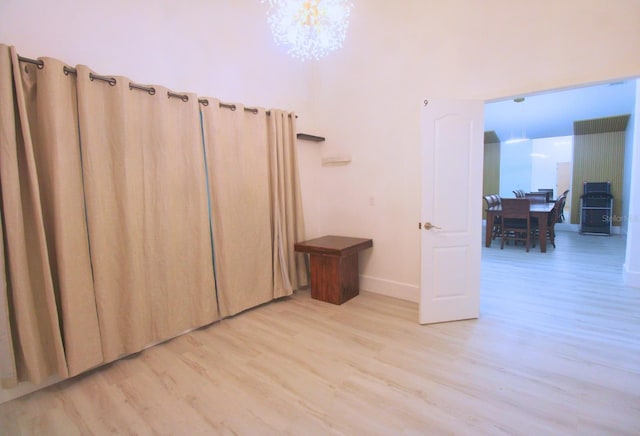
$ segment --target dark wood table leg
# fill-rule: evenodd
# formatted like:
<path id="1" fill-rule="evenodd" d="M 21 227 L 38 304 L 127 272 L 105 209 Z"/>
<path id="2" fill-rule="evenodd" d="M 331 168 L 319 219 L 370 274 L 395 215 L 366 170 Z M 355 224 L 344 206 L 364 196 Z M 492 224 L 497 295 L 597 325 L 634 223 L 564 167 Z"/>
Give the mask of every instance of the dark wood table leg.
<path id="1" fill-rule="evenodd" d="M 311 294 L 312 298 L 336 304 L 341 304 L 359 294 L 358 252 L 344 256 L 321 255 L 313 254 L 310 255 L 311 285 Z"/>
<path id="2" fill-rule="evenodd" d="M 540 252 L 545 253 L 546 251 L 546 239 L 547 225 L 548 213 L 532 213 L 531 215 L 538 218 L 539 238 Z"/>

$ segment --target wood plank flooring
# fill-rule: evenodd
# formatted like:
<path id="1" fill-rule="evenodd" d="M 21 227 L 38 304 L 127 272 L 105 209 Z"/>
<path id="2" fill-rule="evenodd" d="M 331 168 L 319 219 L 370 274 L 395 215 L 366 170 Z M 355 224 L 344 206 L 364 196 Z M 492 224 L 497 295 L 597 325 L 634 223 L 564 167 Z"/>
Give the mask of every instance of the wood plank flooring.
<path id="1" fill-rule="evenodd" d="M 148 434 L 187 435 L 234 434 L 252 435 L 373 434 L 545 435 L 549 434 L 640 435 L 640 289 L 625 288 L 620 278 L 625 249 L 623 237 L 584 236 L 558 231 L 557 247 L 543 254 L 536 248 L 526 254 L 522 246 L 483 248 L 481 317 L 477 320 L 419 326 L 417 304 L 365 292 L 340 307 L 310 299 L 308 290 L 235 316 L 78 377 L 0 405 L 0 435 Z"/>

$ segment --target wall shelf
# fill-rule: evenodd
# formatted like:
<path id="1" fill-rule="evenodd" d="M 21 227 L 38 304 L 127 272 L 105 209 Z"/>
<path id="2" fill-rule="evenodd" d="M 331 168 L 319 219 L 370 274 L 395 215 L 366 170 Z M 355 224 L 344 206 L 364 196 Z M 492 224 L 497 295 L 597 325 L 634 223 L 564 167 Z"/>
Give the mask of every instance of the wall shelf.
<path id="1" fill-rule="evenodd" d="M 297 133 L 297 139 L 306 140 L 316 142 L 321 142 L 325 141 L 325 138 L 320 136 L 312 135 L 304 133 Z"/>

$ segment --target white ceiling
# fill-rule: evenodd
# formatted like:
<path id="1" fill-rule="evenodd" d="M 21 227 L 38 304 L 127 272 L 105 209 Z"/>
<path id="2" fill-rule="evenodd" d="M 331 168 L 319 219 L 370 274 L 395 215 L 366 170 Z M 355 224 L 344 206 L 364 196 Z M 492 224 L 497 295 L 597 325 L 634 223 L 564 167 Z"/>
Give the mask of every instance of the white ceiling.
<path id="1" fill-rule="evenodd" d="M 517 138 L 525 137 L 530 139 L 573 135 L 573 122 L 576 121 L 629 114 L 633 113 L 635 105 L 635 93 L 636 79 L 613 83 L 526 96 L 523 102 L 517 103 L 512 99 L 494 102 L 485 104 L 485 131 L 495 131 L 501 142 Z"/>

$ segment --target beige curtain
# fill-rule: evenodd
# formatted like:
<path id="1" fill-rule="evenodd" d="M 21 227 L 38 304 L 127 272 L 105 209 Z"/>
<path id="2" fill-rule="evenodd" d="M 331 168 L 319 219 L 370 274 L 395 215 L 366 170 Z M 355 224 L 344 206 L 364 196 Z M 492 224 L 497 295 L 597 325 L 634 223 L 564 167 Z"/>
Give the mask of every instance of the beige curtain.
<path id="1" fill-rule="evenodd" d="M 257 113 L 247 110 L 241 105 L 235 105 L 233 109 L 220 106 L 220 102 L 214 99 L 208 99 L 209 105 L 201 106 L 211 201 L 211 225 L 213 229 L 218 297 L 222 316 L 229 316 L 273 299 L 273 284 L 270 194 L 267 134 L 267 115 L 263 109 L 256 109 Z"/>
<path id="2" fill-rule="evenodd" d="M 305 235 L 301 195 L 297 162 L 296 147 L 296 136 L 295 115 L 279 110 L 271 110 L 268 119 L 268 137 L 272 215 L 273 253 L 273 271 L 274 277 L 273 298 L 289 295 L 295 290 L 307 284 L 307 274 L 303 254 L 295 252 L 293 248 L 295 243 L 303 240 Z"/>
<path id="3" fill-rule="evenodd" d="M 167 89 L 155 86 L 152 93 L 131 88 L 127 78 L 116 77 L 113 84 L 102 80 L 92 80 L 88 67 L 78 66 L 78 102 L 89 234 L 94 271 L 95 292 L 99 316 L 103 351 L 106 362 L 136 351 L 150 344 L 176 335 L 186 330 L 208 324 L 218 319 L 209 228 L 205 168 L 197 98 L 190 93 L 186 102 L 178 98 L 168 98 Z"/>
<path id="4" fill-rule="evenodd" d="M 14 109 L 15 95 L 12 78 L 13 74 L 12 61 L 12 55 L 7 46 L 0 45 L 0 186 L 0 191 L 5 192 L 4 185 L 7 181 L 3 163 L 7 155 L 13 157 L 17 145 L 16 126 L 16 114 Z M 18 380 L 9 313 L 8 284 L 6 274 L 8 270 L 5 257 L 5 236 L 4 232 L 5 224 L 0 216 L 0 235 L 2 239 L 0 245 L 0 365 L 0 387 L 7 388 L 15 386 Z M 4 200 L 0 205 L 2 209 L 2 216 L 4 216 Z M 10 167 L 9 170 L 15 170 Z"/>
<path id="5" fill-rule="evenodd" d="M 284 112 L 224 105 L 214 99 L 201 109 L 195 94 L 175 94 L 160 86 L 142 88 L 123 77 L 96 76 L 85 65 L 72 69 L 55 59 L 43 58 L 40 65 L 20 61 L 14 49 L 0 44 L 0 329 L 0 382 L 4 388 L 25 380 L 37 383 L 52 375 L 67 377 L 140 350 L 149 345 L 285 295 L 307 283 L 303 256 L 293 252 L 293 244 L 304 237 L 295 143 L 295 116 Z"/>
<path id="6" fill-rule="evenodd" d="M 8 293 L 6 310 L 9 314 L 17 377 L 15 381 L 28 380 L 37 383 L 54 374 L 64 377 L 78 373 L 102 362 L 85 225 L 81 170 L 77 134 L 75 87 L 74 80 L 63 73 L 63 64 L 51 59 L 43 59 L 44 67 L 19 62 L 15 49 L 2 46 L 1 60 L 2 64 L 1 124 L 2 149 L 0 159 L 0 181 L 2 185 L 2 211 L 6 232 L 4 236 Z M 3 360 L 11 356 L 3 353 Z"/>
<path id="7" fill-rule="evenodd" d="M 44 58 L 44 68 L 40 69 L 33 65 L 22 65 L 22 81 L 28 108 L 34 142 L 34 155 L 39 179 L 44 228 L 47 242 L 52 279 L 58 303 L 58 311 L 61 316 L 65 354 L 70 375 L 75 375 L 102 362 L 102 357 L 87 234 L 78 129 L 75 77 L 64 73 L 64 64 L 54 59 Z"/>
<path id="8" fill-rule="evenodd" d="M 6 266 L 4 252 L 4 234 L 3 230 L 4 226 L 0 217 L 0 236 L 2 243 L 0 243 L 0 339 L 0 388 L 10 388 L 15 386 L 18 380 L 16 367 L 15 356 L 13 349 L 11 329 L 9 318 L 9 306 L 7 289 L 6 270 Z"/>

